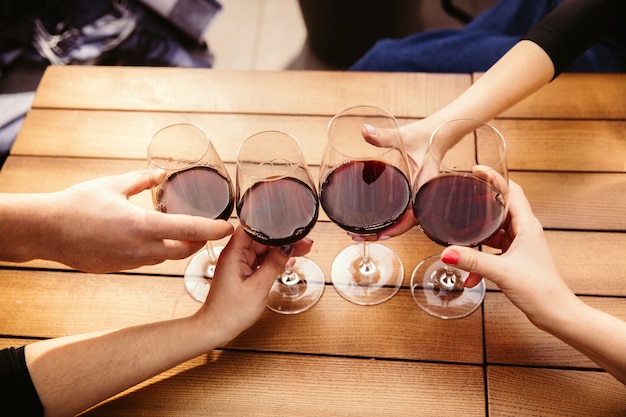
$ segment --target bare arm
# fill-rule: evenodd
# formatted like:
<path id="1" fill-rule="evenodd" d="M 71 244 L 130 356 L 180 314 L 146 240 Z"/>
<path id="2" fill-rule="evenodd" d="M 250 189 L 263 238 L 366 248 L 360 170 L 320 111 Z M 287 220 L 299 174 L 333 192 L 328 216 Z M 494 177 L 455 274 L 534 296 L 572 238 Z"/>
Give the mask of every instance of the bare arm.
<path id="1" fill-rule="evenodd" d="M 272 249 L 252 241 L 242 229 L 237 229 L 221 255 L 207 300 L 197 313 L 189 317 L 143 325 L 116 331 L 53 339 L 31 344 L 26 347 L 26 361 L 33 382 L 45 409 L 45 416 L 73 415 L 170 368 L 227 343 L 258 320 L 264 310 L 269 289 L 289 258 L 277 248 Z M 311 243 L 305 240 L 298 243 L 293 255 L 303 255 L 310 249 Z"/>
<path id="2" fill-rule="evenodd" d="M 626 323 L 619 319 L 609 314 L 591 307 L 579 300 L 579 307 L 561 311 L 552 311 L 552 315 L 546 314 L 542 323 L 535 323 L 542 329 L 567 343 L 588 357 L 624 384 L 626 384 L 626 359 L 623 353 L 626 348 Z"/>
<path id="3" fill-rule="evenodd" d="M 401 132 L 409 152 L 415 161 L 419 162 L 426 149 L 430 135 L 439 125 L 450 120 L 460 118 L 467 118 L 488 121 L 492 119 L 535 92 L 550 82 L 554 75 L 554 67 L 550 58 L 543 49 L 533 42 L 522 40 L 514 46 L 473 84 L 459 96 L 447 105 L 424 119 L 402 127 Z"/>
<path id="4" fill-rule="evenodd" d="M 201 248 L 207 240 L 219 239 L 232 233 L 233 227 L 228 222 L 190 216 L 167 214 L 141 208 L 127 201 L 130 196 L 149 189 L 159 181 L 147 171 L 137 171 L 115 176 L 105 177 L 75 185 L 59 192 L 34 194 L 0 194 L 0 260 L 22 262 L 34 259 L 54 260 L 84 271 L 93 272 L 108 272 L 134 268 L 144 265 L 159 263 L 166 259 L 179 259 L 187 257 Z"/>
<path id="5" fill-rule="evenodd" d="M 495 255 L 465 247 L 453 246 L 447 248 L 443 251 L 442 260 L 493 281 L 513 303 L 523 312 L 534 325 L 562 340 L 584 354 L 626 385 L 626 357 L 623 353 L 626 348 L 626 322 L 589 306 L 584 303 L 572 292 L 558 272 L 546 240 L 541 224 L 534 215 L 522 190 L 517 184 L 511 182 L 510 193 L 510 212 L 511 220 L 507 228 L 489 243 L 493 246 L 503 250 L 503 254 Z"/>
<path id="6" fill-rule="evenodd" d="M 414 169 L 420 163 L 428 147 L 430 136 L 437 127 L 447 121 L 460 118 L 467 118 L 488 121 L 530 95 L 550 82 L 554 75 L 554 67 L 550 58 L 543 49 L 533 42 L 524 40 L 519 42 L 512 48 L 478 80 L 453 101 L 428 117 L 403 126 L 399 129 Z M 412 228 L 416 224 L 413 218 L 408 212 L 399 223 L 384 231 L 380 238 L 387 238 L 399 235 Z M 386 142 L 385 131 L 369 130 L 366 139 L 374 143 L 382 145 Z"/>

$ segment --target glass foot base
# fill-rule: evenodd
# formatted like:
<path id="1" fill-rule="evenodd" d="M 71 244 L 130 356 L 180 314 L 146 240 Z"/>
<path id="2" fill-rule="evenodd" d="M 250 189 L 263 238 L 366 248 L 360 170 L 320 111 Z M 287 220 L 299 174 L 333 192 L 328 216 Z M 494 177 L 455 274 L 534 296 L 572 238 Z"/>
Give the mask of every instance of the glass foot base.
<path id="1" fill-rule="evenodd" d="M 335 257 L 331 269 L 331 276 L 334 287 L 339 294 L 349 301 L 359 305 L 374 305 L 382 303 L 393 297 L 399 290 L 404 279 L 404 269 L 400 258 L 390 249 L 383 245 L 376 243 L 368 243 L 371 262 L 370 267 L 362 265 L 363 253 L 363 244 L 354 244 L 344 249 Z"/>
<path id="2" fill-rule="evenodd" d="M 424 260 L 417 266 L 413 272 L 410 285 L 411 293 L 416 303 L 426 312 L 436 317 L 444 319 L 453 319 L 466 317 L 480 307 L 484 298 L 486 290 L 485 281 L 481 280 L 479 284 L 472 288 L 464 288 L 463 283 L 469 273 L 450 266 L 442 262 L 439 255 L 435 255 Z"/>
<path id="3" fill-rule="evenodd" d="M 185 269 L 184 278 L 184 284 L 187 291 L 196 301 L 204 302 L 208 294 L 210 286 L 210 281 L 213 276 L 215 266 L 210 264 L 210 259 L 206 250 L 202 250 L 195 255 L 190 261 Z M 212 247 L 216 258 L 218 257 L 224 247 Z"/>
<path id="4" fill-rule="evenodd" d="M 295 314 L 303 312 L 315 305 L 321 297 L 325 287 L 324 275 L 321 269 L 315 262 L 308 258 L 304 257 L 295 257 L 296 261 L 292 269 L 297 278 L 292 284 L 284 284 L 280 276 L 278 276 L 272 287 L 268 296 L 267 308 L 275 312 L 283 314 Z"/>

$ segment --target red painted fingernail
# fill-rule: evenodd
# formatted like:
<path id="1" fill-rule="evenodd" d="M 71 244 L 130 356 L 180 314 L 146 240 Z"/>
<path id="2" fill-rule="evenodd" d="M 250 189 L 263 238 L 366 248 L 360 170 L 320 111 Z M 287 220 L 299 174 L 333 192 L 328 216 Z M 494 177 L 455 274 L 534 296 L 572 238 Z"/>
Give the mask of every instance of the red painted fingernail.
<path id="1" fill-rule="evenodd" d="M 445 253 L 442 257 L 442 261 L 447 264 L 456 265 L 458 262 L 460 256 L 459 253 L 453 250 L 449 250 L 449 251 Z"/>

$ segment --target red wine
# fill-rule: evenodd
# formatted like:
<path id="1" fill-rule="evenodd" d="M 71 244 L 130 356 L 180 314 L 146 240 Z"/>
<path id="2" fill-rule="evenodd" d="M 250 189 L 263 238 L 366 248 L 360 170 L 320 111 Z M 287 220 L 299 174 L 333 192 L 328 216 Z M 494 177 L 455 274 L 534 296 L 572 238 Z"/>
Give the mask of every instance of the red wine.
<path id="1" fill-rule="evenodd" d="M 378 233 L 398 222 L 408 207 L 410 200 L 410 187 L 408 179 L 398 168 L 384 162 L 371 160 L 369 161 L 351 161 L 343 164 L 331 171 L 322 182 L 320 189 L 320 203 L 329 217 L 342 228 L 350 232 L 363 234 Z"/>
<path id="2" fill-rule="evenodd" d="M 317 220 L 319 209 L 318 199 L 315 191 L 302 181 L 292 178 L 282 178 L 277 180 L 261 182 L 254 185 L 244 193 L 237 207 L 238 215 L 242 226 L 246 232 L 256 240 L 264 244 L 274 246 L 281 246 L 294 243 L 305 237 L 313 227 Z"/>
<path id="3" fill-rule="evenodd" d="M 228 179 L 211 167 L 198 166 L 176 172 L 167 178 L 157 191 L 157 210 L 168 213 L 202 216 L 213 219 L 221 219 L 225 220 L 229 218 L 234 208 L 234 201 L 231 183 Z"/>
<path id="4" fill-rule="evenodd" d="M 415 218 L 426 235 L 437 243 L 447 246 L 453 244 L 468 246 L 475 246 L 489 239 L 499 228 L 502 223 L 505 213 L 505 208 L 500 194 L 487 183 L 475 177 L 455 174 L 450 174 L 436 177 L 423 185 L 417 193 L 413 207 Z"/>

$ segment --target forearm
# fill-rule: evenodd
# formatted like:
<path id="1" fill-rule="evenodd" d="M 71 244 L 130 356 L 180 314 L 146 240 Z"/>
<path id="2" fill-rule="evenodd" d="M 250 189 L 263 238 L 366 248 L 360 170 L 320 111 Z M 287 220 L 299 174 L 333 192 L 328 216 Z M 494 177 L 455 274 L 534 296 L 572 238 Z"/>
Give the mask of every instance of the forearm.
<path id="1" fill-rule="evenodd" d="M 553 313 L 546 313 L 535 321 L 536 326 L 562 340 L 582 353 L 623 383 L 626 384 L 626 339 L 626 322 L 602 311 L 596 309 L 584 303 L 577 298 L 564 305 L 556 301 L 553 305 L 555 308 Z"/>
<path id="2" fill-rule="evenodd" d="M 550 57 L 536 44 L 530 41 L 520 41 L 474 83 L 455 100 L 429 117 L 437 125 L 452 119 L 461 118 L 471 118 L 486 121 L 490 120 L 519 102 L 550 82 L 554 74 L 554 68 Z"/>
<path id="3" fill-rule="evenodd" d="M 26 361 L 32 379 L 45 409 L 45 416 L 73 415 L 162 372 L 227 342 L 221 338 L 218 330 L 200 326 L 195 317 L 190 317 L 134 327 L 117 331 L 46 340 L 28 345 L 26 349 Z"/>

